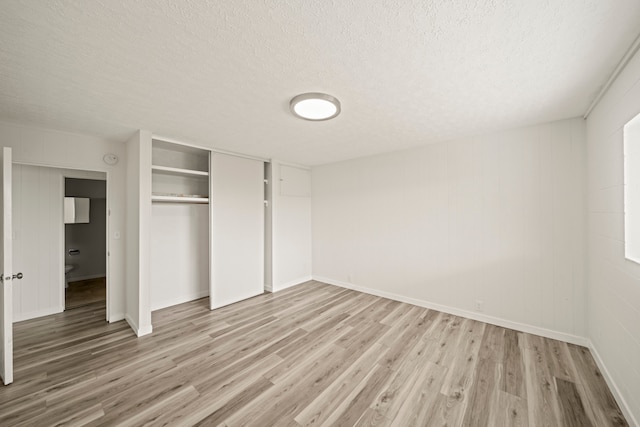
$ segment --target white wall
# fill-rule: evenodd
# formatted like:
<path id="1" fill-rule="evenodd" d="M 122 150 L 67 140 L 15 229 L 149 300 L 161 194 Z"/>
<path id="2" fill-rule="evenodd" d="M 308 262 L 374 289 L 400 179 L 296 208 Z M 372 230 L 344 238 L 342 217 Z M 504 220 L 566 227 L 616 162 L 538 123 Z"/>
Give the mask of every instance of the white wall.
<path id="1" fill-rule="evenodd" d="M 209 205 L 166 203 L 154 203 L 152 207 L 151 226 L 151 261 L 150 283 L 151 311 L 200 298 L 209 295 Z"/>
<path id="2" fill-rule="evenodd" d="M 631 61 L 587 119 L 588 223 L 588 327 L 593 349 L 603 364 L 614 391 L 623 402 L 623 409 L 631 424 L 634 417 L 636 426 L 640 418 L 640 265 L 624 258 L 623 152 L 623 125 L 640 112 L 640 52 Z"/>
<path id="3" fill-rule="evenodd" d="M 127 202 L 126 221 L 127 230 L 126 243 L 127 258 L 126 271 L 127 294 L 126 299 L 126 320 L 139 337 L 152 332 L 150 296 L 150 265 L 151 171 L 151 132 L 141 130 L 135 133 L 126 143 L 126 180 L 127 184 L 125 193 Z"/>
<path id="4" fill-rule="evenodd" d="M 585 342 L 584 233 L 584 124 L 582 119 L 573 119 L 415 149 L 312 168 L 313 198 L 313 277 L 317 279 L 405 300 L 503 325 L 578 342 Z M 482 300 L 482 312 L 476 311 L 475 303 Z"/>
<path id="5" fill-rule="evenodd" d="M 62 177 L 56 169 L 17 165 L 13 164 L 13 230 L 14 234 L 13 247 L 13 267 L 16 272 L 22 272 L 24 277 L 14 288 L 13 299 L 14 321 L 20 321 L 63 311 L 64 307 L 63 293 L 64 283 L 64 270 L 61 252 L 64 246 L 62 207 Z"/>
<path id="6" fill-rule="evenodd" d="M 76 179 L 68 177 L 65 181 L 65 197 L 82 197 L 90 199 L 89 223 L 65 224 L 65 248 L 64 252 L 65 260 L 64 264 L 74 265 L 74 269 L 68 273 L 68 279 L 72 281 L 83 280 L 106 276 L 106 181 L 96 179 Z M 77 249 L 79 253 L 70 255 L 68 249 Z"/>
<path id="7" fill-rule="evenodd" d="M 271 175 L 270 189 L 271 203 L 271 233 L 267 235 L 267 243 L 271 237 L 271 285 L 274 292 L 307 281 L 311 279 L 311 205 L 310 172 L 307 168 L 293 165 L 289 165 L 276 161 L 271 161 Z M 292 191 L 287 190 L 288 186 L 292 186 Z M 267 286 L 270 281 L 266 279 Z"/>
<path id="8" fill-rule="evenodd" d="M 63 217 L 64 177 L 68 176 L 100 178 L 104 173 L 21 165 L 13 164 L 13 251 L 14 255 L 13 262 L 14 271 L 24 273 L 24 278 L 18 282 L 19 286 L 14 286 L 13 301 L 14 321 L 20 321 L 64 311 L 64 251 Z M 103 226 L 102 250 L 104 254 L 105 239 Z"/>
<path id="9" fill-rule="evenodd" d="M 124 240 L 114 238 L 116 233 L 123 234 L 125 225 L 125 185 L 124 144 L 89 136 L 0 122 L 0 145 L 13 148 L 13 162 L 106 172 L 109 180 L 108 193 L 111 212 L 109 223 L 110 236 L 109 243 L 111 255 L 109 264 L 108 320 L 115 321 L 124 318 L 125 306 L 125 255 Z M 120 157 L 121 161 L 112 167 L 101 160 L 106 153 L 113 153 Z"/>

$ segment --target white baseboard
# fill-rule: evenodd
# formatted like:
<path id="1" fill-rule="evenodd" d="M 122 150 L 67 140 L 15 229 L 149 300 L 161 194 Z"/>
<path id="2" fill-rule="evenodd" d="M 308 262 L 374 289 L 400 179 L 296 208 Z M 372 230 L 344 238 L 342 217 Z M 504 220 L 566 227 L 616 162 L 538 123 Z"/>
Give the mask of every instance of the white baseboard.
<path id="1" fill-rule="evenodd" d="M 150 325 L 144 328 L 139 328 L 136 322 L 127 314 L 124 317 L 126 321 L 133 330 L 137 337 L 140 337 L 152 333 L 152 326 Z"/>
<path id="2" fill-rule="evenodd" d="M 508 320 L 465 310 L 391 293 L 340 281 L 324 277 L 314 276 L 313 280 L 349 289 L 406 303 L 439 311 L 446 313 L 471 319 L 519 331 L 562 341 L 587 347 L 589 342 L 587 338 L 570 334 Z"/>
<path id="3" fill-rule="evenodd" d="M 54 308 L 50 308 L 24 313 L 18 313 L 14 312 L 13 321 L 14 323 L 50 315 L 64 312 L 64 308 L 56 307 L 52 307 Z"/>
<path id="4" fill-rule="evenodd" d="M 140 328 L 136 334 L 139 337 L 143 337 L 141 336 L 147 335 L 152 333 L 152 325 L 149 325 L 143 328 Z"/>
<path id="5" fill-rule="evenodd" d="M 622 412 L 630 426 L 635 427 L 640 427 L 638 421 L 634 416 L 630 408 L 609 372 L 600 355 L 591 340 L 589 340 L 588 347 L 595 361 L 612 393 Z"/>
<path id="6" fill-rule="evenodd" d="M 106 273 L 99 273 L 101 274 L 97 274 L 73 277 L 69 277 L 68 280 L 70 282 L 74 282 L 79 281 L 88 280 L 106 277 Z"/>
<path id="7" fill-rule="evenodd" d="M 151 305 L 151 311 L 159 310 L 160 309 L 169 307 L 180 304 L 199 299 L 204 297 L 209 296 L 209 289 L 205 290 L 188 294 L 179 296 L 171 299 L 153 303 L 153 301 Z"/>
<path id="8" fill-rule="evenodd" d="M 112 314 L 109 318 L 109 323 L 112 323 L 126 319 L 124 313 L 115 313 L 117 314 Z"/>
<path id="9" fill-rule="evenodd" d="M 299 278 L 282 284 L 276 285 L 275 283 L 272 287 L 272 292 L 275 292 L 283 290 L 309 281 L 313 280 L 312 276 L 306 276 Z"/>
<path id="10" fill-rule="evenodd" d="M 125 316 L 125 320 L 134 332 L 137 336 L 138 334 L 138 326 L 136 322 L 127 314 Z"/>

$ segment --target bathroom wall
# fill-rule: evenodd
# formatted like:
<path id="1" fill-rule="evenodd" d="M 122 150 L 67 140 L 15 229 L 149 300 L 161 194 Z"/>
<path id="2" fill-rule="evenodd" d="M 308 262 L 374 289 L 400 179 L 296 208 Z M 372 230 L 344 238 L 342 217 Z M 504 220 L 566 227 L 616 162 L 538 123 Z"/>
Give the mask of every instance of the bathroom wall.
<path id="1" fill-rule="evenodd" d="M 106 276 L 106 180 L 91 180 L 69 178 L 65 180 L 65 197 L 82 197 L 90 199 L 90 222 L 83 224 L 65 224 L 65 264 L 74 265 L 74 269 L 68 274 L 69 281 L 84 280 Z M 80 251 L 77 255 L 69 255 L 69 249 L 76 249 Z"/>
<path id="2" fill-rule="evenodd" d="M 25 276 L 13 290 L 13 299 L 14 321 L 21 321 L 64 311 L 64 260 L 62 253 L 64 247 L 63 214 L 64 176 L 71 176 L 81 178 L 102 178 L 104 173 L 13 164 L 13 263 L 14 273 L 22 272 Z"/>

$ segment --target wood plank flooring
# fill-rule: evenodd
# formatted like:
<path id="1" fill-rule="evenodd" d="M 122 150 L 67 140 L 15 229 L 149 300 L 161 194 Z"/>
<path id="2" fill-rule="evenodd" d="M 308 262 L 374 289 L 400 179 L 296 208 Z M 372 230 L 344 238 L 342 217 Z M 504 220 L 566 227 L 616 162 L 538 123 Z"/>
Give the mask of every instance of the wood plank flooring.
<path id="1" fill-rule="evenodd" d="M 99 278 L 70 282 L 69 287 L 65 289 L 65 310 L 76 308 L 87 305 L 100 302 L 106 305 L 106 278 L 104 277 Z"/>
<path id="2" fill-rule="evenodd" d="M 15 324 L 15 384 L 0 388 L 0 426 L 90 425 L 153 426 L 304 426 L 313 425 L 362 426 L 600 426 L 627 425 L 588 350 L 584 348 L 316 282 L 311 282 L 274 294 L 267 294 L 210 312 L 207 298 L 153 312 L 154 334 L 137 339 L 125 322 L 104 323 L 104 304 L 94 304 L 60 314 Z"/>

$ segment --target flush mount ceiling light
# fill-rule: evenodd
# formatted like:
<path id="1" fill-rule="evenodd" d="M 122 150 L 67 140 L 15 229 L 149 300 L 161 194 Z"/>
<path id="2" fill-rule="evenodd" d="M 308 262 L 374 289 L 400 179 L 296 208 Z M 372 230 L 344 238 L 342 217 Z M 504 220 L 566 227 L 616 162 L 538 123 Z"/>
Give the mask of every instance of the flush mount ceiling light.
<path id="1" fill-rule="evenodd" d="M 306 120 L 315 121 L 329 120 L 337 116 L 341 110 L 339 100 L 331 95 L 320 93 L 306 93 L 298 95 L 291 99 L 290 104 L 290 108 L 294 115 Z"/>

